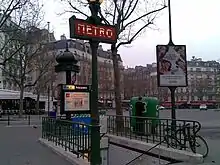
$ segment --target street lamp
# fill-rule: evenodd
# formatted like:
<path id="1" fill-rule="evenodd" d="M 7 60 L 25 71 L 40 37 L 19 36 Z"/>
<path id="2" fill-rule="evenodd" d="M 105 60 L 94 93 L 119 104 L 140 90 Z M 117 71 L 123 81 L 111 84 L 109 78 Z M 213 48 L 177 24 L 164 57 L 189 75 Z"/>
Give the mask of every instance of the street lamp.
<path id="1" fill-rule="evenodd" d="M 100 42 L 91 38 L 89 41 L 92 53 L 92 93 L 91 111 L 91 122 L 92 126 L 91 131 L 91 165 L 101 165 L 100 148 L 100 131 L 99 120 L 98 101 L 98 75 L 97 70 L 98 72 L 97 65 L 97 56 L 98 46 Z M 104 1 L 102 0 L 88 0 L 89 6 L 89 8 L 91 12 L 91 17 L 88 18 L 88 22 L 92 24 L 98 25 L 101 24 L 101 19 L 98 15 L 98 14 L 100 10 L 100 4 Z"/>

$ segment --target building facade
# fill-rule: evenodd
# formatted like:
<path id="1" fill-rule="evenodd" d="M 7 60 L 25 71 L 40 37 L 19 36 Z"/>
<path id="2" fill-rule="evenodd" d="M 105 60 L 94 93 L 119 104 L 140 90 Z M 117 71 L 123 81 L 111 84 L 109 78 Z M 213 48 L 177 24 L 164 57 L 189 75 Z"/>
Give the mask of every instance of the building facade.
<path id="1" fill-rule="evenodd" d="M 217 93 L 217 84 L 218 72 L 220 64 L 215 61 L 203 61 L 199 58 L 194 58 L 186 63 L 188 63 L 187 69 L 188 73 L 188 87 L 181 87 L 177 88 L 176 93 L 176 101 L 177 105 L 185 104 L 198 105 L 202 103 L 210 104 L 215 104 L 217 100 L 216 101 Z M 128 99 L 132 97 L 132 96 L 136 96 L 145 95 L 159 98 L 160 101 L 166 106 L 171 106 L 170 92 L 168 88 L 157 87 L 157 67 L 156 62 L 152 64 L 148 64 L 145 66 L 137 66 L 134 68 L 129 68 L 125 69 L 124 74 L 124 81 L 126 82 L 124 92 L 125 90 L 125 98 Z M 220 75 L 219 78 L 220 80 Z"/>
<path id="2" fill-rule="evenodd" d="M 68 49 L 76 56 L 74 57 L 78 60 L 77 64 L 81 67 L 79 72 L 76 76 L 76 84 L 91 84 L 92 82 L 92 62 L 91 49 L 89 44 L 90 43 L 79 40 L 66 39 L 66 38 L 63 34 L 60 39 L 60 40 L 54 42 L 50 42 L 51 51 L 56 52 L 56 56 L 63 53 L 65 51 L 66 47 L 66 43 L 68 43 Z M 113 101 L 115 95 L 114 92 L 114 74 L 113 63 L 109 49 L 108 51 L 103 50 L 102 46 L 100 45 L 98 49 L 98 82 L 99 100 L 103 102 Z M 119 58 L 119 66 L 121 73 L 122 73 L 123 69 L 123 64 L 119 54 L 118 56 Z M 123 88 L 123 79 L 124 81 L 123 74 L 122 74 L 121 75 L 121 84 Z M 124 91 L 122 89 L 121 93 L 122 99 L 124 95 Z M 56 84 L 53 84 L 53 88 L 55 88 Z"/>

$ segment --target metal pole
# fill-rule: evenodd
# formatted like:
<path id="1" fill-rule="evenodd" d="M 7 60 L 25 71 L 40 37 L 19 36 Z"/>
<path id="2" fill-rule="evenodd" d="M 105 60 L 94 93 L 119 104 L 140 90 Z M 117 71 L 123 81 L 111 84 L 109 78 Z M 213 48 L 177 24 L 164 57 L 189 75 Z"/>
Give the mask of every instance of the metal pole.
<path id="1" fill-rule="evenodd" d="M 98 75 L 97 70 L 98 72 L 97 65 L 97 53 L 99 42 L 91 39 L 89 42 L 90 42 L 90 46 L 92 51 L 92 88 L 91 112 L 91 121 L 92 125 L 91 130 L 91 165 L 99 165 L 101 164 L 100 145 L 100 131 L 99 120 L 98 101 Z M 97 1 L 93 2 L 90 2 L 89 7 L 93 18 L 91 23 L 96 24 L 101 23 L 99 17 L 98 18 L 98 13 L 100 9 L 100 3 Z"/>
<path id="2" fill-rule="evenodd" d="M 66 71 L 66 84 L 69 84 L 67 85 L 71 84 L 71 71 Z M 71 113 L 67 112 L 66 113 L 66 120 L 71 120 Z"/>
<path id="3" fill-rule="evenodd" d="M 50 87 L 48 85 L 48 115 L 49 117 L 50 107 Z"/>
<path id="4" fill-rule="evenodd" d="M 50 22 L 47 22 L 48 28 L 48 44 L 50 41 Z"/>
<path id="5" fill-rule="evenodd" d="M 169 41 L 168 45 L 174 45 L 172 39 L 172 25 L 171 12 L 171 5 L 170 0 L 168 0 L 168 8 L 169 22 Z"/>
<path id="6" fill-rule="evenodd" d="M 100 137 L 99 120 L 98 101 L 98 85 L 97 60 L 97 51 L 99 43 L 94 41 L 90 41 L 90 45 L 92 52 L 92 89 L 91 112 L 92 126 L 91 131 L 91 165 L 99 165 L 101 160 L 100 157 Z"/>
<path id="7" fill-rule="evenodd" d="M 176 118 L 175 105 L 175 93 L 176 87 L 169 87 L 169 89 L 171 93 L 171 108 L 172 106 L 171 113 L 171 118 L 175 120 Z"/>
<path id="8" fill-rule="evenodd" d="M 9 111 L 7 112 L 8 118 L 8 125 L 10 125 L 10 116 Z"/>
<path id="9" fill-rule="evenodd" d="M 171 108 L 172 106 L 171 111 L 171 119 L 175 120 L 176 119 L 175 104 L 175 91 L 177 87 L 169 87 L 169 89 L 171 93 Z M 168 0 L 168 7 L 169 23 L 169 41 L 168 45 L 171 46 L 175 45 L 174 44 L 172 40 L 172 26 L 171 11 L 171 5 L 170 0 Z M 175 123 L 177 122 L 173 121 L 172 124 L 172 125 L 176 125 Z"/>

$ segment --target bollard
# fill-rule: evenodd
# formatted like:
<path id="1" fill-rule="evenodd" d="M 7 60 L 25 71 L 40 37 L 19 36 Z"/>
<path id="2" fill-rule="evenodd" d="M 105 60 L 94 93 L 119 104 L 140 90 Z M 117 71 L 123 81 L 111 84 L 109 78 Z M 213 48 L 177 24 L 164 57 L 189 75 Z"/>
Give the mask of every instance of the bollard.
<path id="1" fill-rule="evenodd" d="M 28 115 L 28 125 L 30 125 L 30 112 Z"/>
<path id="2" fill-rule="evenodd" d="M 10 125 L 10 115 L 8 111 L 8 125 Z"/>

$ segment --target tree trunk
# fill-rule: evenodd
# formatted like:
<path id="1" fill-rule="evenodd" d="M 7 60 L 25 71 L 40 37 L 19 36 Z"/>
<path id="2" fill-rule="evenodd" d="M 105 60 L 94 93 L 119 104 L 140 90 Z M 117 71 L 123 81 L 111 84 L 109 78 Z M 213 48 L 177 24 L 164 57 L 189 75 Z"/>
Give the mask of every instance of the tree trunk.
<path id="1" fill-rule="evenodd" d="M 121 97 L 120 80 L 120 69 L 118 65 L 117 49 L 115 45 L 112 45 L 111 49 L 112 53 L 113 64 L 114 72 L 114 88 L 115 96 L 116 112 L 116 129 L 118 132 L 122 132 L 124 127 L 123 122 L 124 124 L 123 119 L 123 111 L 121 107 Z"/>
<path id="2" fill-rule="evenodd" d="M 22 117 L 23 111 L 23 99 L 24 91 L 24 87 L 21 87 L 20 92 L 20 100 L 19 113 L 19 117 Z"/>
<path id="3" fill-rule="evenodd" d="M 35 106 L 36 113 L 37 111 L 39 115 L 39 104 L 40 96 L 40 92 L 38 90 L 37 94 L 36 107 Z"/>

